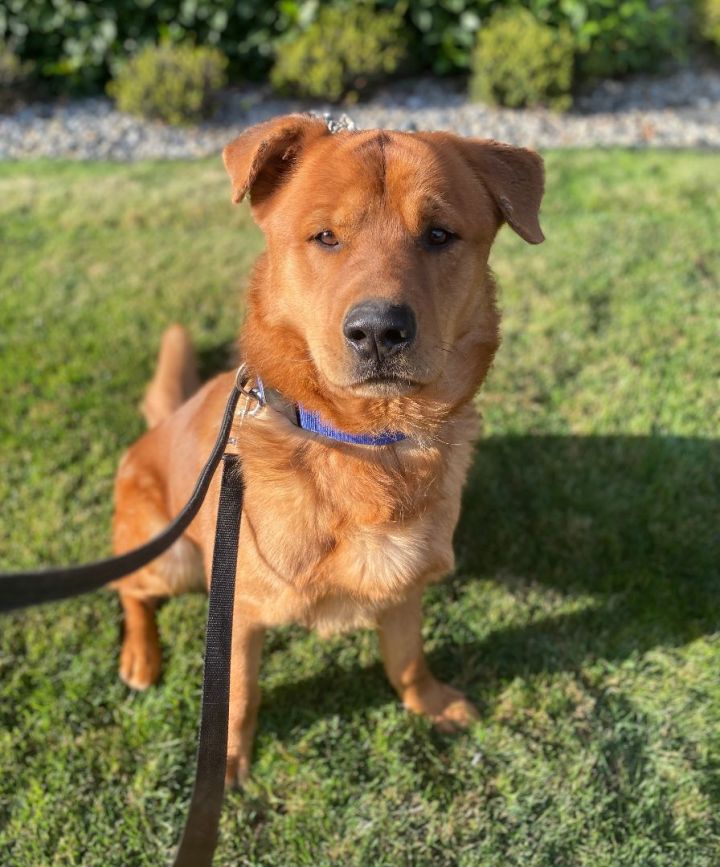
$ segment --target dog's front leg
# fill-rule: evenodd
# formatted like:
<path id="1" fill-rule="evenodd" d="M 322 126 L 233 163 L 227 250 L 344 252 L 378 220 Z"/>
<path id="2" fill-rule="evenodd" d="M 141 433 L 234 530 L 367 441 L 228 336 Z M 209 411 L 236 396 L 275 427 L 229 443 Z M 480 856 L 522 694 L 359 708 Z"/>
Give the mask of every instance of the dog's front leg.
<path id="1" fill-rule="evenodd" d="M 405 707 L 411 711 L 429 717 L 441 730 L 450 731 L 466 727 L 474 720 L 479 718 L 477 711 L 461 692 L 435 678 L 427 666 L 423 650 L 421 630 L 422 611 L 421 604 L 421 593 L 418 589 L 406 600 L 383 612 L 379 620 L 378 627 L 381 653 L 388 678 L 400 697 Z"/>
<path id="2" fill-rule="evenodd" d="M 236 604 L 234 614 L 230 681 L 230 694 L 228 740 L 228 755 L 226 773 L 226 785 L 231 786 L 242 782 L 249 773 L 253 740 L 260 701 L 260 691 L 258 681 L 265 628 L 256 623 L 249 621 Z"/>

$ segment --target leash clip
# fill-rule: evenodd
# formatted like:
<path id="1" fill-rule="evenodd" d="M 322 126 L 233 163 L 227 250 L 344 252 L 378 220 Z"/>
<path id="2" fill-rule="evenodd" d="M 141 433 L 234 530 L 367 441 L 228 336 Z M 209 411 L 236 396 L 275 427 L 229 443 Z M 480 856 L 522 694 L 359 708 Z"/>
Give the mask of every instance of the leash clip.
<path id="1" fill-rule="evenodd" d="M 247 384 L 251 381 L 251 376 L 248 371 L 248 365 L 245 362 L 238 367 L 235 379 L 235 388 L 244 396 L 245 400 L 244 405 L 236 411 L 236 415 L 240 417 L 241 423 L 247 417 L 255 417 L 266 405 L 266 401 L 263 387 L 260 381 L 258 380 L 255 387 L 249 388 Z M 250 409 L 251 402 L 256 404 Z"/>

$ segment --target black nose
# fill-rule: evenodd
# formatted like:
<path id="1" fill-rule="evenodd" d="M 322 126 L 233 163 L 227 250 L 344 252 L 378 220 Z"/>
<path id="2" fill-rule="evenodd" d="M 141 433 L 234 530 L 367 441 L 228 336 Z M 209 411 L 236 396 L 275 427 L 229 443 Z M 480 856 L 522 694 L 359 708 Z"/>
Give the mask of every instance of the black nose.
<path id="1" fill-rule="evenodd" d="M 406 305 L 393 305 L 379 299 L 360 302 L 348 312 L 343 325 L 343 332 L 350 346 L 364 359 L 369 360 L 375 357 L 379 360 L 408 348 L 416 336 L 416 320 L 412 309 Z"/>

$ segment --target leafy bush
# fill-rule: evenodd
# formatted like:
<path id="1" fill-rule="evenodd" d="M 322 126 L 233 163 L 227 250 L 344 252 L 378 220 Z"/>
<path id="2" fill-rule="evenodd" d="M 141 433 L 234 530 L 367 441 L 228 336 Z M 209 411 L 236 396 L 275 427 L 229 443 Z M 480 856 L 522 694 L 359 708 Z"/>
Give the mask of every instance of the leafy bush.
<path id="1" fill-rule="evenodd" d="M 164 44 L 159 46 L 146 46 L 122 66 L 114 80 L 108 86 L 108 91 L 115 99 L 120 110 L 150 118 L 157 118 L 172 124 L 181 124 L 197 121 L 210 115 L 215 106 L 217 91 L 225 84 L 227 59 L 217 48 Z"/>
<path id="2" fill-rule="evenodd" d="M 0 111 L 5 111 L 13 108 L 26 94 L 32 76 L 33 68 L 31 63 L 22 61 L 9 45 L 0 42 Z"/>
<path id="3" fill-rule="evenodd" d="M 277 90 L 294 92 L 302 96 L 317 97 L 336 101 L 344 96 L 353 99 L 372 82 L 396 73 L 407 53 L 401 15 L 396 12 L 377 12 L 371 4 L 361 3 L 347 7 L 331 6 L 323 8 L 314 22 L 293 39 L 278 45 L 278 56 L 270 76 L 271 83 Z"/>
<path id="4" fill-rule="evenodd" d="M 228 56 L 231 76 L 263 79 L 283 44 L 300 38 L 333 9 L 333 16 L 348 21 L 354 14 L 354 0 L 187 0 L 34 0 L 0 1 L 0 40 L 12 42 L 21 59 L 35 61 L 39 75 L 61 82 L 62 87 L 98 88 L 118 61 L 146 44 L 167 41 L 178 44 L 186 42 L 216 46 Z M 412 50 L 409 57 L 415 71 L 431 70 L 439 75 L 468 71 L 478 31 L 492 14 L 504 8 L 526 7 L 541 21 L 556 28 L 569 27 L 575 39 L 580 77 L 614 75 L 654 68 L 667 54 L 676 54 L 683 49 L 686 32 L 682 22 L 688 0 L 441 0 L 365 0 L 375 13 L 365 12 L 366 20 L 381 18 L 387 12 L 403 20 L 403 33 Z M 715 9 L 718 0 L 695 0 Z"/>
<path id="5" fill-rule="evenodd" d="M 413 45 L 412 55 L 416 68 L 420 70 L 431 70 L 441 76 L 469 69 L 478 30 L 482 22 L 490 16 L 492 10 L 503 4 L 503 0 L 404 0 L 406 26 L 411 35 Z M 380 7 L 397 8 L 397 0 L 380 0 Z"/>
<path id="6" fill-rule="evenodd" d="M 0 3 L 0 39 L 12 40 L 21 57 L 36 61 L 40 75 L 74 89 L 96 89 L 105 82 L 116 64 L 145 45 L 165 41 L 177 44 L 186 42 L 217 47 L 228 56 L 233 71 L 247 78 L 262 78 L 272 63 L 274 41 L 286 28 L 300 25 L 307 15 L 307 0 L 164 0 L 12 0 Z"/>
<path id="7" fill-rule="evenodd" d="M 685 11 L 685 0 L 558 0 L 407 0 L 406 20 L 414 35 L 413 57 L 417 58 L 418 66 L 442 74 L 469 69 L 478 32 L 492 14 L 504 8 L 526 7 L 537 19 L 556 28 L 568 27 L 573 35 L 578 56 L 577 72 L 583 77 L 623 75 L 630 72 L 654 69 L 666 56 L 680 54 L 686 43 L 686 33 L 681 20 Z M 396 0 L 378 0 L 382 7 L 396 7 Z"/>
<path id="8" fill-rule="evenodd" d="M 714 44 L 715 48 L 720 50 L 720 0 L 700 0 L 697 11 L 698 17 L 698 28 L 700 36 L 704 39 Z"/>
<path id="9" fill-rule="evenodd" d="M 611 77 L 635 72 L 652 71 L 670 56 L 676 56 L 684 51 L 686 36 L 685 29 L 681 24 L 682 0 L 570 0 L 528 0 L 527 5 L 537 18 L 555 26 L 568 25 L 573 32 L 578 56 L 577 72 L 581 78 Z"/>
<path id="10" fill-rule="evenodd" d="M 473 60 L 473 69 L 469 89 L 471 98 L 489 103 L 515 107 L 544 105 L 559 110 L 567 109 L 571 103 L 570 93 L 573 79 L 574 49 L 572 36 L 567 28 L 554 29 L 540 22 L 528 10 L 517 8 L 498 11 L 479 32 Z"/>

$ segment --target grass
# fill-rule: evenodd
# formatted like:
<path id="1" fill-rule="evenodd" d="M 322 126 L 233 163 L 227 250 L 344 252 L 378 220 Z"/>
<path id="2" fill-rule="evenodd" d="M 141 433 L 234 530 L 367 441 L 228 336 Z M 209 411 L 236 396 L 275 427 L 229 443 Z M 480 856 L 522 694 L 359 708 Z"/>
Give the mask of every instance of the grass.
<path id="1" fill-rule="evenodd" d="M 720 279 L 719 154 L 588 152 L 549 153 L 544 247 L 529 248 L 505 229 L 492 258 L 503 289 L 504 344 L 480 401 L 486 420 L 457 535 L 458 572 L 428 596 L 426 626 L 429 655 L 437 672 L 470 692 L 483 719 L 468 735 L 447 739 L 402 711 L 383 678 L 371 632 L 323 642 L 295 628 L 275 632 L 267 644 L 262 676 L 264 696 L 252 783 L 226 799 L 217 865 L 553 865 L 712 867 L 720 862 L 720 661 L 718 372 L 717 289 Z M 191 326 L 207 374 L 226 363 L 241 311 L 243 277 L 262 242 L 245 209 L 230 209 L 228 186 L 218 162 L 132 165 L 0 164 L 0 569 L 85 560 L 107 553 L 112 479 L 121 450 L 143 429 L 136 409 L 165 323 L 177 318 Z M 166 862 L 181 827 L 193 777 L 205 600 L 195 595 L 170 601 L 159 615 L 166 663 L 162 683 L 145 694 L 133 695 L 116 678 L 119 608 L 112 594 L 99 593 L 5 618 L 0 633 L 0 862 L 14 867 L 156 865 Z"/>

